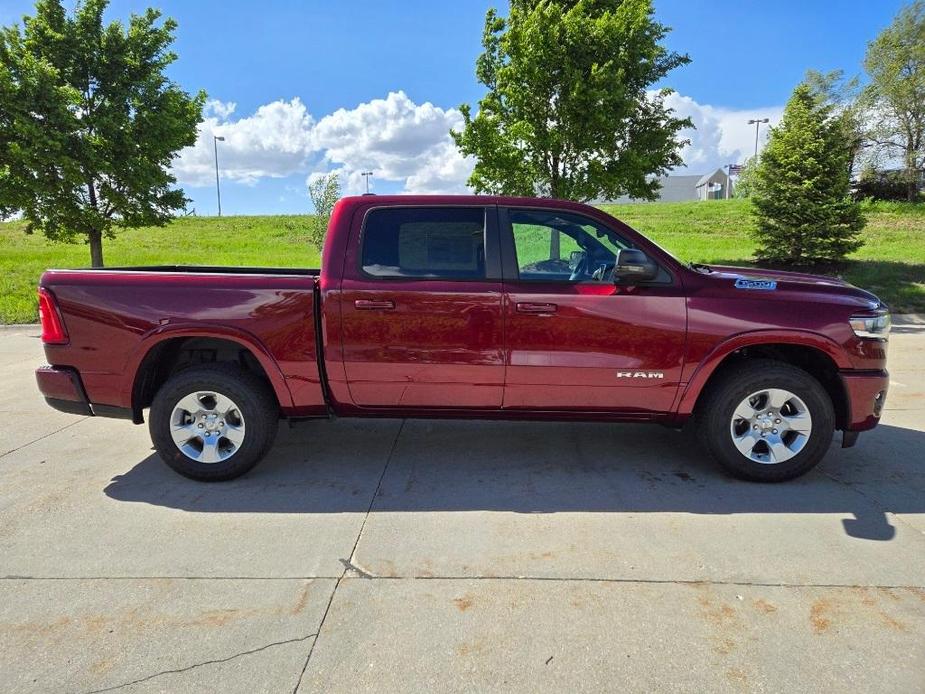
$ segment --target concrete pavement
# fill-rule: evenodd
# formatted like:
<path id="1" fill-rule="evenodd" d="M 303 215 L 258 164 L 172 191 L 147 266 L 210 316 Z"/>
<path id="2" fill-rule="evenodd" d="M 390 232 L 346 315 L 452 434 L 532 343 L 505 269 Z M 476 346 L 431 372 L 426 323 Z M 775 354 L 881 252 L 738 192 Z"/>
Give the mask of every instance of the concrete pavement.
<path id="1" fill-rule="evenodd" d="M 884 423 L 848 451 L 834 446 L 821 466 L 801 480 L 775 486 L 742 483 L 723 476 L 686 435 L 651 426 L 547 423 L 336 421 L 282 427 L 276 448 L 249 476 L 229 483 L 207 486 L 177 477 L 153 455 L 146 429 L 125 422 L 63 415 L 46 407 L 34 387 L 32 369 L 43 361 L 35 328 L 0 332 L 0 690 L 23 691 L 554 691 L 923 691 L 925 683 L 925 325 L 898 325 L 890 344 L 891 391 Z"/>

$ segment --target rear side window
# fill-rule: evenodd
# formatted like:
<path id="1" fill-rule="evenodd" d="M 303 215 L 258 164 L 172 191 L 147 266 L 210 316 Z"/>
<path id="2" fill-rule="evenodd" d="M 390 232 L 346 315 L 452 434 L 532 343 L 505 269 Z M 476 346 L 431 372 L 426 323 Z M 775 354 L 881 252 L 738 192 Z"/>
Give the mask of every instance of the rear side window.
<path id="1" fill-rule="evenodd" d="M 483 208 L 392 208 L 373 210 L 367 215 L 363 231 L 362 252 L 362 269 L 371 276 L 434 279 L 485 279 L 485 213 Z"/>

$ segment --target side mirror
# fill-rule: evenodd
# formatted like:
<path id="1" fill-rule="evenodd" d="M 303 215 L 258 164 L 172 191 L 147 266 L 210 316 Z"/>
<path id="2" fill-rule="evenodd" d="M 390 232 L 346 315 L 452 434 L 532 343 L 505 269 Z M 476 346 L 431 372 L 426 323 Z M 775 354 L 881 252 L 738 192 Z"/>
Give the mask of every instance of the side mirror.
<path id="1" fill-rule="evenodd" d="M 624 249 L 617 252 L 613 274 L 613 280 L 615 284 L 630 285 L 653 280 L 658 276 L 659 268 L 644 252 L 637 249 Z"/>

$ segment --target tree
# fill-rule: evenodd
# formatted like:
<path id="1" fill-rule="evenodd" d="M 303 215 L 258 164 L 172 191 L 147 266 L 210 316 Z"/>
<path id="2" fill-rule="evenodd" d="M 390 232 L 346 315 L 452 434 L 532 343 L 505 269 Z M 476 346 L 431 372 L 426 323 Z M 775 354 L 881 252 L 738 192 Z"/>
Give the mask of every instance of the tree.
<path id="1" fill-rule="evenodd" d="M 859 167 L 859 160 L 863 152 L 870 145 L 870 134 L 866 127 L 867 115 L 858 77 L 847 78 L 842 70 L 835 70 L 825 73 L 810 69 L 803 80 L 809 87 L 812 94 L 821 104 L 831 106 L 833 116 L 842 132 L 842 137 L 849 154 L 847 166 L 850 178 Z"/>
<path id="2" fill-rule="evenodd" d="M 917 0 L 901 10 L 894 20 L 868 47 L 864 64 L 870 79 L 868 94 L 878 115 L 876 140 L 889 154 L 902 156 L 907 189 L 907 199 L 912 201 L 918 198 L 919 177 L 925 166 L 925 0 Z"/>
<path id="3" fill-rule="evenodd" d="M 858 203 L 850 198 L 850 175 L 848 167 L 852 147 L 843 138 L 843 126 L 831 104 L 823 103 L 806 83 L 802 83 L 794 91 L 786 106 L 781 124 L 771 128 L 769 141 L 762 153 L 756 169 L 752 199 L 757 221 L 756 237 L 759 245 L 755 255 L 762 260 L 797 265 L 837 262 L 862 245 L 858 235 L 865 222 Z"/>
<path id="4" fill-rule="evenodd" d="M 755 157 L 750 157 L 742 167 L 735 181 L 734 189 L 734 197 L 739 198 L 749 198 L 753 193 L 755 182 L 755 175 L 758 159 Z"/>
<path id="5" fill-rule="evenodd" d="M 670 29 L 654 20 L 651 0 L 512 0 L 509 18 L 503 19 L 491 8 L 486 16 L 482 42 L 484 49 L 476 64 L 476 77 L 488 89 L 474 118 L 468 105 L 460 106 L 464 120 L 464 130 L 451 133 L 462 154 L 477 158 L 469 183 L 477 192 L 520 195 L 542 195 L 583 200 L 627 194 L 637 198 L 654 198 L 658 188 L 658 176 L 683 163 L 679 151 L 688 142 L 678 137 L 679 130 L 693 125 L 689 119 L 676 118 L 664 102 L 672 90 L 650 88 L 675 68 L 690 62 L 688 56 L 669 51 L 660 44 Z"/>
<path id="6" fill-rule="evenodd" d="M 320 174 L 311 176 L 308 183 L 309 195 L 315 208 L 315 218 L 310 231 L 310 241 L 320 252 L 323 247 L 327 229 L 334 206 L 341 195 L 338 173 L 334 172 L 329 174 Z"/>
<path id="7" fill-rule="evenodd" d="M 40 229 L 49 239 L 73 242 L 82 237 L 89 243 L 93 267 L 103 266 L 102 237 L 112 238 L 117 228 L 163 225 L 188 202 L 168 169 L 179 148 L 194 144 L 205 95 L 189 96 L 166 77 L 165 70 L 177 57 L 169 49 L 177 23 L 169 18 L 160 23 L 160 12 L 149 8 L 143 15 L 132 15 L 127 26 L 117 21 L 104 25 L 103 14 L 109 0 L 83 0 L 68 17 L 60 0 L 38 0 L 34 17 L 24 17 L 22 31 L 18 25 L 0 30 L 0 216 L 19 210 L 27 223 L 27 234 Z"/>

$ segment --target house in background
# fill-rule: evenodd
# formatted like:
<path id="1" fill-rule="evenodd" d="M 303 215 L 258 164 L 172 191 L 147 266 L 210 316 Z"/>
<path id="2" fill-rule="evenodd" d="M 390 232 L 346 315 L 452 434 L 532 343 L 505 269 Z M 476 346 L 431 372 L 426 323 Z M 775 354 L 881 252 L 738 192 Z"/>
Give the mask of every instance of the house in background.
<path id="1" fill-rule="evenodd" d="M 711 174 L 701 175 L 673 175 L 663 176 L 659 179 L 660 187 L 656 201 L 661 202 L 676 202 L 726 198 L 726 187 L 730 185 L 730 178 L 722 169 L 718 169 Z M 616 204 L 645 201 L 625 196 L 611 201 L 593 201 L 597 204 Z M 731 188 L 728 197 L 733 197 Z"/>
<path id="2" fill-rule="evenodd" d="M 700 200 L 717 199 L 725 199 L 732 196 L 731 188 L 727 197 L 727 188 L 732 184 L 729 177 L 722 169 L 718 169 L 712 173 L 703 176 L 696 182 L 696 199 Z"/>

